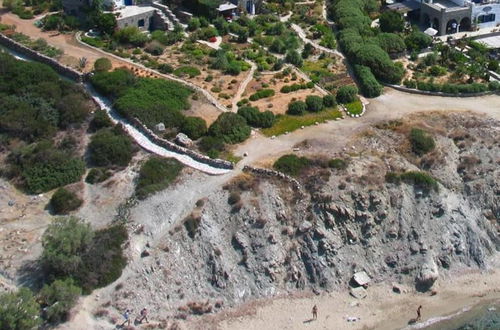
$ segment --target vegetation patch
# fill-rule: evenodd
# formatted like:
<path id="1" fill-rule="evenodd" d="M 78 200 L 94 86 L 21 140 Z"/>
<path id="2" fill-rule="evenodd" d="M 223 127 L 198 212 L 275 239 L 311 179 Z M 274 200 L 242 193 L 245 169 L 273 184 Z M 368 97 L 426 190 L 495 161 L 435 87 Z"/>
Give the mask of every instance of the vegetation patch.
<path id="1" fill-rule="evenodd" d="M 168 158 L 150 157 L 142 166 L 139 173 L 139 176 L 136 187 L 136 194 L 139 199 L 144 199 L 149 195 L 162 190 L 166 188 L 176 179 L 183 167 L 181 163 L 174 159 Z"/>
<path id="2" fill-rule="evenodd" d="M 292 115 L 280 115 L 276 117 L 276 123 L 272 127 L 261 130 L 263 134 L 269 137 L 284 134 L 299 129 L 303 126 L 305 127 L 313 125 L 317 123 L 323 123 L 330 120 L 334 120 L 342 117 L 341 112 L 336 109 L 331 108 L 315 113 L 308 113 L 300 116 Z"/>
<path id="3" fill-rule="evenodd" d="M 92 136 L 91 141 L 88 148 L 90 161 L 97 166 L 118 166 L 123 167 L 127 166 L 131 159 L 133 154 L 132 145 L 130 138 L 123 130 L 120 125 L 113 128 L 103 129 L 99 131 Z"/>
<path id="4" fill-rule="evenodd" d="M 52 209 L 55 214 L 66 214 L 77 209 L 81 206 L 83 202 L 75 193 L 64 188 L 59 188 L 53 195 L 50 200 L 50 205 Z"/>
<path id="5" fill-rule="evenodd" d="M 260 99 L 267 98 L 275 95 L 275 91 L 272 89 L 262 89 L 251 95 L 249 98 L 250 101 L 256 101 Z"/>
<path id="6" fill-rule="evenodd" d="M 438 181 L 426 172 L 418 171 L 408 171 L 400 174 L 393 172 L 388 172 L 386 175 L 386 181 L 389 183 L 393 183 L 398 184 L 402 182 L 412 185 L 425 191 L 432 191 L 430 190 L 438 191 L 439 188 Z"/>
<path id="7" fill-rule="evenodd" d="M 281 157 L 275 162 L 273 166 L 276 170 L 292 176 L 297 176 L 305 169 L 309 167 L 311 163 L 310 160 L 304 157 L 299 157 L 290 153 L 289 155 L 285 155 Z"/>
<path id="8" fill-rule="evenodd" d="M 431 151 L 435 148 L 435 142 L 432 136 L 427 132 L 421 129 L 416 128 L 412 128 L 411 132 L 409 137 L 413 152 L 420 156 L 421 156 Z"/>
<path id="9" fill-rule="evenodd" d="M 363 106 L 360 100 L 359 99 L 352 102 L 345 104 L 344 105 L 348 113 L 354 115 L 361 115 L 363 110 Z"/>

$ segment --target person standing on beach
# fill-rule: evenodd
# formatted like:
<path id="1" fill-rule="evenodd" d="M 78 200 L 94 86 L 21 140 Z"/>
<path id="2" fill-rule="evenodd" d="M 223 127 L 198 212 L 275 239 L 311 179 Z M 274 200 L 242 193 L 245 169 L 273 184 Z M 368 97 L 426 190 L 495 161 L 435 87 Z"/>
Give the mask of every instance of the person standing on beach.
<path id="1" fill-rule="evenodd" d="M 312 309 L 313 320 L 316 320 L 317 318 L 317 312 L 318 310 L 316 305 L 314 305 Z"/>
<path id="2" fill-rule="evenodd" d="M 141 318 L 140 319 L 139 321 L 141 324 L 144 319 L 146 320 L 146 323 L 150 323 L 149 322 L 147 318 L 147 314 L 148 312 L 146 308 L 143 308 L 140 313 Z"/>
<path id="3" fill-rule="evenodd" d="M 418 309 L 417 307 L 417 317 L 416 321 L 420 321 L 421 317 L 421 313 L 422 305 L 419 305 Z"/>
<path id="4" fill-rule="evenodd" d="M 128 308 L 125 313 L 123 315 L 124 319 L 125 319 L 121 326 L 122 327 L 126 324 L 124 323 L 128 323 L 128 326 L 130 326 L 130 314 L 131 312 Z"/>

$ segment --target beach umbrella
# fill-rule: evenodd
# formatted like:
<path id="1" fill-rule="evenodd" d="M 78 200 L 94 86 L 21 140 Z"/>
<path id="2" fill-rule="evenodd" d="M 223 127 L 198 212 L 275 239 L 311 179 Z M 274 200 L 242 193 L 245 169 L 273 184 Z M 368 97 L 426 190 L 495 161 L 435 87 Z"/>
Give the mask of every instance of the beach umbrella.
<path id="1" fill-rule="evenodd" d="M 424 32 L 426 34 L 432 37 L 436 35 L 438 32 L 437 30 L 431 27 L 427 28 Z"/>

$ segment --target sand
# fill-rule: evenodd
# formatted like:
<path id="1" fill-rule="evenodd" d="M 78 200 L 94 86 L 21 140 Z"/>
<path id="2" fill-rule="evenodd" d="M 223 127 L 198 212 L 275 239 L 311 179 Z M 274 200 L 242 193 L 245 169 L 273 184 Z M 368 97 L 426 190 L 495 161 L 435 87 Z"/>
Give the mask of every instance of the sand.
<path id="1" fill-rule="evenodd" d="M 425 324 L 430 324 L 440 316 L 452 314 L 487 300 L 495 300 L 500 299 L 500 268 L 481 273 L 468 273 L 454 278 L 440 278 L 434 288 L 437 293 L 433 296 L 429 293 L 418 293 L 409 287 L 403 287 L 409 291 L 398 294 L 392 292 L 392 286 L 385 283 L 372 286 L 368 288 L 368 296 L 360 301 L 352 297 L 346 292 L 334 292 L 317 296 L 311 293 L 307 297 L 287 298 L 279 298 L 266 302 L 254 302 L 229 311 L 222 315 L 213 317 L 214 328 L 235 330 L 290 329 L 387 329 L 420 328 Z M 412 326 L 408 326 L 409 320 L 416 317 L 416 310 L 419 305 L 423 305 L 421 322 Z M 311 310 L 314 305 L 318 305 L 318 320 L 311 320 Z M 359 318 L 356 322 L 347 322 L 348 317 Z"/>

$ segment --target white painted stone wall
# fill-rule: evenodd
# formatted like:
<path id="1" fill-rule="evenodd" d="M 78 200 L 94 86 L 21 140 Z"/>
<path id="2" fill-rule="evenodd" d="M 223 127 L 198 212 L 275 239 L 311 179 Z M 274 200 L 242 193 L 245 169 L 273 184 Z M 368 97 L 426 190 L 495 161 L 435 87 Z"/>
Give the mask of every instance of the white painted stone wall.
<path id="1" fill-rule="evenodd" d="M 481 28 L 488 28 L 497 26 L 500 22 L 500 3 L 495 3 L 497 4 L 489 4 L 481 5 L 473 4 L 472 11 L 472 21 L 474 22 L 477 17 L 481 15 L 487 14 L 491 14 L 492 13 L 496 15 L 496 17 L 495 21 L 484 23 L 477 25 Z"/>

